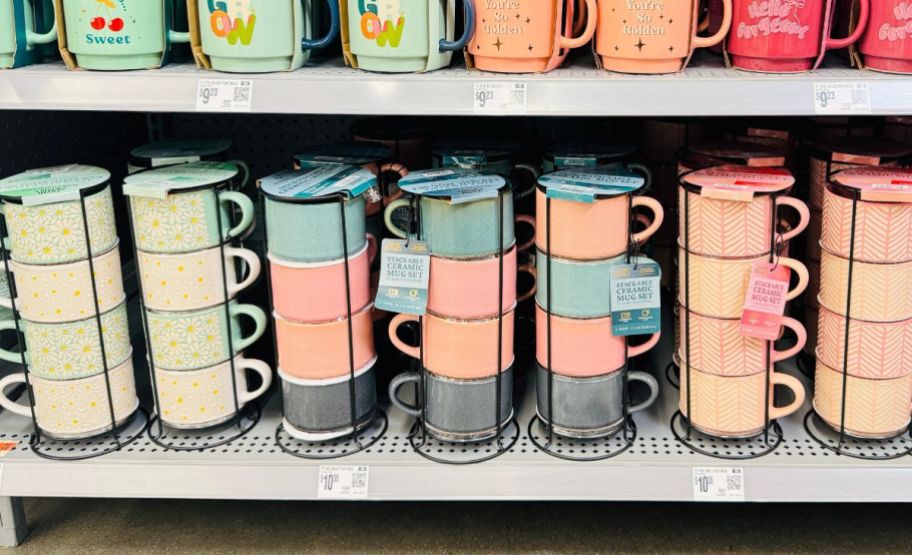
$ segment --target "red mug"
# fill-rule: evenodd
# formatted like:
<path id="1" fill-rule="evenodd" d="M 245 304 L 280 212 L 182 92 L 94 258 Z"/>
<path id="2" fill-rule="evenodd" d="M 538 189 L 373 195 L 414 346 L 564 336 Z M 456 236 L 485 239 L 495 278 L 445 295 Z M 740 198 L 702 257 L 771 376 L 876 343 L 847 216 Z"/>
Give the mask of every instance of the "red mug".
<path id="1" fill-rule="evenodd" d="M 879 71 L 899 73 L 912 73 L 912 0 L 871 0 L 869 21 L 858 47 L 867 68 Z"/>
<path id="2" fill-rule="evenodd" d="M 825 50 L 845 48 L 859 40 L 866 27 L 870 0 L 860 0 L 858 24 L 853 32 L 846 38 L 829 38 L 833 14 L 829 0 L 733 0 L 733 19 L 727 42 L 727 48 L 732 65 L 737 68 L 752 71 L 778 73 L 800 72 L 812 69 L 821 53 L 821 47 Z"/>

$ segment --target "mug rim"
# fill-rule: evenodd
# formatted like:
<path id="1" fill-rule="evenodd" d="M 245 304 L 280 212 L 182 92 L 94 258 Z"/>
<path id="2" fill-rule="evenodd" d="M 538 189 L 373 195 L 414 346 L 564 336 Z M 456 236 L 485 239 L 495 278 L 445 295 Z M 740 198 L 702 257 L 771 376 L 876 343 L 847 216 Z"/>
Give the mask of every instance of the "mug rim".
<path id="1" fill-rule="evenodd" d="M 250 306 L 254 306 L 258 308 L 262 308 L 255 304 L 251 303 L 243 303 L 236 297 L 226 300 L 213 305 L 195 309 L 175 310 L 170 310 L 154 309 L 144 306 L 146 313 L 158 316 L 173 315 L 177 318 L 182 318 L 192 314 L 200 314 L 211 311 L 223 310 L 225 305 L 230 305 L 238 306 L 243 305 Z"/>
<path id="2" fill-rule="evenodd" d="M 34 268 L 36 272 L 57 269 L 57 271 L 65 271 L 71 267 L 75 267 L 81 264 L 87 264 L 90 258 L 97 260 L 119 250 L 119 245 L 120 241 L 119 237 L 115 237 L 113 244 L 103 251 L 95 254 L 91 254 L 91 245 L 88 249 L 88 256 L 84 256 L 76 260 L 61 262 L 41 263 L 43 264 L 19 261 L 12 257 L 12 253 L 7 259 L 11 268 L 15 272 L 14 266 L 29 268 Z"/>
<path id="3" fill-rule="evenodd" d="M 617 369 L 597 375 L 584 377 L 578 376 L 568 376 L 560 373 L 552 369 L 550 373 L 558 380 L 571 383 L 578 385 L 587 385 L 597 381 L 607 381 L 613 379 L 617 379 L 616 376 L 620 374 L 626 367 L 622 366 Z M 535 364 L 538 371 L 544 372 L 548 372 L 547 367 L 540 362 L 536 356 Z M 628 368 L 628 373 L 633 371 Z"/>
<path id="4" fill-rule="evenodd" d="M 724 375 L 706 371 L 696 367 L 688 361 L 686 357 L 681 356 L 680 352 L 677 352 L 681 363 L 680 367 L 682 370 L 686 368 L 703 375 L 710 376 L 721 379 L 740 379 L 751 378 L 755 376 L 767 373 L 767 371 L 763 370 L 747 374 Z M 770 363 L 769 374 L 772 375 L 773 373 L 788 374 L 783 372 L 778 372 L 775 368 L 774 363 Z M 770 380 L 771 386 L 773 382 Z"/>
<path id="5" fill-rule="evenodd" d="M 679 299 L 677 295 L 675 295 L 673 311 L 676 320 L 684 315 L 681 309 L 683 308 L 685 312 L 696 315 L 697 317 L 705 319 L 738 322 L 742 321 L 740 317 L 720 317 L 706 314 L 690 309 L 685 305 L 683 300 Z M 788 317 L 787 313 L 784 317 Z"/>
<path id="6" fill-rule="evenodd" d="M 271 250 L 267 250 L 266 256 L 268 261 L 272 264 L 286 268 L 293 269 L 313 269 L 327 267 L 342 264 L 347 258 L 341 257 L 325 261 L 309 262 L 297 262 L 285 259 L 275 254 L 273 254 Z M 367 239 L 364 245 L 353 254 L 349 254 L 348 261 L 350 262 L 357 258 L 366 252 L 369 246 L 369 242 Z M 369 235 L 365 233 L 365 238 Z"/>
<path id="7" fill-rule="evenodd" d="M 427 309 L 426 315 L 438 320 L 442 320 L 447 322 L 471 324 L 481 324 L 499 320 L 500 318 L 500 313 L 493 316 L 478 318 L 456 318 L 438 314 Z M 504 319 L 510 314 L 514 314 L 518 305 L 518 301 L 514 301 L 510 307 L 502 312 Z"/>
<path id="8" fill-rule="evenodd" d="M 905 265 L 912 267 L 912 259 L 903 261 L 877 261 L 862 259 L 855 257 L 849 258 L 833 252 L 826 248 L 821 237 L 819 244 L 821 251 L 821 258 L 820 262 L 822 265 L 823 255 L 825 254 L 850 264 L 864 264 L 872 266 L 892 266 L 897 267 Z"/>
<path id="9" fill-rule="evenodd" d="M 818 311 L 818 317 L 820 312 L 826 312 L 835 316 L 843 320 L 848 320 L 851 322 L 860 322 L 864 325 L 890 326 L 899 324 L 906 325 L 912 324 L 912 317 L 904 319 L 892 321 L 876 321 L 868 320 L 852 317 L 848 317 L 841 313 L 831 309 L 824 304 L 821 299 L 821 294 L 817 297 L 818 307 L 807 307 Z"/>
<path id="10" fill-rule="evenodd" d="M 272 310 L 272 316 L 276 323 L 281 322 L 297 327 L 305 328 L 328 327 L 343 322 L 348 319 L 347 315 L 331 320 L 316 322 L 303 322 L 286 318 L 280 315 L 277 310 Z M 370 313 L 374 307 L 374 302 L 369 302 L 366 306 L 356 311 L 352 310 L 352 321 L 366 313 Z"/>
<path id="11" fill-rule="evenodd" d="M 101 371 L 87 376 L 81 376 L 76 378 L 62 379 L 54 380 L 34 373 L 29 370 L 29 380 L 38 380 L 46 383 L 57 384 L 71 384 L 76 381 L 95 379 L 99 377 L 103 377 L 106 373 L 103 367 Z M 131 344 L 128 355 L 123 361 L 112 367 L 108 368 L 107 372 L 108 376 L 116 371 L 120 371 L 124 366 L 133 364 L 133 358 L 134 351 Z"/>
<path id="12" fill-rule="evenodd" d="M 536 305 L 536 311 L 540 311 L 547 319 L 549 313 L 551 318 L 567 321 L 573 325 L 583 325 L 583 323 L 593 323 L 596 321 L 605 321 L 610 323 L 612 319 L 611 315 L 606 316 L 586 317 L 572 317 L 559 315 L 549 311 L 538 303 L 538 299 L 536 298 L 535 307 Z"/>
<path id="13" fill-rule="evenodd" d="M 835 369 L 823 362 L 819 355 L 820 351 L 819 346 L 815 351 L 816 364 L 820 366 L 825 370 L 833 374 L 844 376 L 848 379 L 857 380 L 867 384 L 875 383 L 892 382 L 897 383 L 903 380 L 912 380 L 909 374 L 892 378 L 880 378 L 860 377 L 849 372 L 845 372 Z"/>
<path id="14" fill-rule="evenodd" d="M 465 258 L 460 258 L 449 256 L 434 255 L 432 252 L 431 257 L 432 264 L 435 259 L 443 260 L 446 263 L 453 263 L 457 264 L 464 263 L 479 263 L 500 258 L 499 254 L 476 256 Z M 517 244 L 515 238 L 509 247 L 504 249 L 503 253 L 504 253 L 503 257 L 512 256 L 511 252 L 516 250 Z"/>
<path id="15" fill-rule="evenodd" d="M 464 379 L 454 378 L 435 373 L 428 369 L 424 368 L 426 375 L 437 381 L 458 385 L 484 385 L 488 382 L 492 382 L 496 381 L 496 374 L 482 378 Z M 514 373 L 516 359 L 515 354 L 508 365 L 500 371 L 501 376 L 507 373 Z M 407 373 L 416 373 L 414 372 L 404 372 Z M 502 376 L 501 381 L 504 381 Z"/>
<path id="16" fill-rule="evenodd" d="M 330 386 L 348 382 L 352 379 L 349 374 L 325 379 L 311 379 L 299 378 L 292 376 L 284 371 L 279 365 L 276 369 L 279 377 L 283 381 L 295 385 L 309 387 Z M 362 376 L 375 369 L 376 364 L 380 355 L 375 355 L 367 364 L 355 370 L 354 379 L 357 379 Z"/>
<path id="17" fill-rule="evenodd" d="M 194 373 L 202 373 L 207 371 L 212 372 L 212 371 L 221 370 L 221 367 L 227 365 L 229 370 L 231 365 L 227 364 L 233 360 L 236 360 L 235 370 L 241 369 L 239 362 L 245 360 L 266 362 L 259 359 L 247 358 L 243 352 L 239 352 L 233 356 L 215 364 L 199 368 L 178 370 L 176 369 L 169 369 L 156 366 L 152 366 L 154 373 L 162 372 L 186 375 Z"/>
<path id="18" fill-rule="evenodd" d="M 612 263 L 617 263 L 618 260 L 626 257 L 626 252 L 604 258 L 592 259 L 580 259 L 564 257 L 554 255 L 550 255 L 552 261 L 556 260 L 563 264 L 583 266 L 587 265 L 604 264 L 610 265 Z M 541 248 L 536 243 L 536 259 L 540 256 L 548 257 L 549 255 L 545 249 Z M 643 261 L 652 260 L 644 255 L 630 257 L 632 259 L 640 259 Z"/>
<path id="19" fill-rule="evenodd" d="M 111 308 L 98 314 L 79 319 L 56 322 L 44 322 L 28 320 L 28 319 L 20 315 L 19 320 L 25 322 L 29 325 L 33 325 L 50 327 L 52 328 L 66 325 L 75 324 L 79 322 L 90 321 L 100 317 L 104 317 L 122 308 L 126 309 L 128 303 L 128 299 L 125 293 L 120 302 Z"/>
<path id="20" fill-rule="evenodd" d="M 153 252 L 137 249 L 138 256 L 151 257 L 174 258 L 184 258 L 197 255 L 202 256 L 209 252 L 226 250 L 230 248 L 249 251 L 256 253 L 252 249 L 245 247 L 237 247 L 232 244 L 233 238 L 217 245 L 197 250 L 182 252 Z"/>
<path id="21" fill-rule="evenodd" d="M 739 262 L 756 261 L 769 258 L 769 252 L 758 254 L 760 255 L 731 257 L 710 255 L 688 250 L 685 246 L 681 244 L 679 239 L 676 246 L 677 246 L 679 251 L 678 264 L 678 268 L 683 268 L 683 264 L 680 260 L 681 258 L 680 254 L 685 253 L 701 258 L 724 262 Z M 791 257 L 779 255 L 779 259 Z"/>

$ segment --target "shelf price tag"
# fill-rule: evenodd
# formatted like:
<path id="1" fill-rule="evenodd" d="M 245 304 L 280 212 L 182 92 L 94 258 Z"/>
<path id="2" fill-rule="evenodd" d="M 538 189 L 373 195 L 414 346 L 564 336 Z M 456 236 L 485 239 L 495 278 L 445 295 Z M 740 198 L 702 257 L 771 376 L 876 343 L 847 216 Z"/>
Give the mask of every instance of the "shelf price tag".
<path id="1" fill-rule="evenodd" d="M 872 114 L 870 90 L 869 82 L 833 82 L 831 83 L 815 83 L 813 92 L 815 113 L 821 115 Z"/>
<path id="2" fill-rule="evenodd" d="M 473 113 L 478 114 L 526 114 L 528 109 L 527 94 L 527 84 L 515 82 L 486 82 L 474 84 L 473 105 Z"/>
<path id="3" fill-rule="evenodd" d="M 745 497 L 744 489 L 745 485 L 743 468 L 703 467 L 694 467 L 692 484 L 693 488 L 693 496 L 695 501 L 744 501 Z"/>
<path id="4" fill-rule="evenodd" d="M 253 80 L 246 80 L 200 79 L 197 84 L 196 111 L 219 112 L 250 112 L 252 105 Z"/>
<path id="5" fill-rule="evenodd" d="M 318 499 L 368 499 L 369 471 L 369 466 L 334 466 L 320 466 L 318 480 Z"/>

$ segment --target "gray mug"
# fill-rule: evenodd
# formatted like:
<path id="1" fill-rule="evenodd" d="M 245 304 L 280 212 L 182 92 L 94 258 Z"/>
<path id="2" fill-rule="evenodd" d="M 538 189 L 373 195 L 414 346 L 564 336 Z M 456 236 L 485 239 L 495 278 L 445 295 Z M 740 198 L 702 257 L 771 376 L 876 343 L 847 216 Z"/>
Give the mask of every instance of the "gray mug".
<path id="1" fill-rule="evenodd" d="M 487 440 L 497 435 L 495 397 L 496 399 L 496 378 L 492 377 L 475 380 L 456 380 L 435 375 L 425 371 L 427 397 L 425 405 L 425 426 L 429 435 L 443 441 L 452 442 L 470 442 Z M 416 373 L 404 373 L 395 377 L 389 385 L 389 394 L 392 404 L 404 412 L 417 418 L 421 416 L 421 409 L 403 401 L 397 396 L 401 387 L 409 383 L 420 385 L 420 376 Z M 502 371 L 500 405 L 503 428 L 512 418 L 513 367 Z"/>
<path id="2" fill-rule="evenodd" d="M 553 374 L 554 395 L 552 400 L 554 413 L 554 432 L 561 436 L 578 439 L 607 437 L 619 431 L 624 424 L 623 405 L 623 374 L 620 370 L 592 378 L 574 378 Z M 539 417 L 546 426 L 550 418 L 549 405 L 548 370 L 537 363 L 537 404 Z M 638 404 L 629 406 L 628 413 L 638 412 L 651 406 L 657 399 L 659 392 L 658 381 L 648 373 L 632 370 L 628 375 L 628 380 L 644 383 L 651 390 L 648 399 Z"/>
<path id="3" fill-rule="evenodd" d="M 303 441 L 324 441 L 349 435 L 368 426 L 372 420 L 377 403 L 375 367 L 376 358 L 370 364 L 355 372 L 355 396 L 356 430 L 352 430 L 350 380 L 348 376 L 339 379 L 317 380 L 302 380 L 289 375 L 279 369 L 282 387 L 284 415 L 284 428 L 290 436 Z"/>

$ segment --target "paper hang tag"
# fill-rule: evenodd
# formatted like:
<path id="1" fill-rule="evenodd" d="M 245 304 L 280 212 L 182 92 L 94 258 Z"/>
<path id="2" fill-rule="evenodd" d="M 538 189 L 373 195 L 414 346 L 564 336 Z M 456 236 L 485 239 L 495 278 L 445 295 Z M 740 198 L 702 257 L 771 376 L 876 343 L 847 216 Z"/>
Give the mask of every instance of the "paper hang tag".
<path id="1" fill-rule="evenodd" d="M 378 309 L 390 312 L 418 315 L 424 315 L 427 309 L 430 268 L 430 251 L 426 243 L 417 241 L 408 241 L 396 239 L 384 239 L 382 243 L 380 277 L 375 305 Z"/>
<path id="2" fill-rule="evenodd" d="M 625 168 L 609 166 L 582 170 L 572 169 L 566 169 L 547 174 L 539 178 L 539 184 L 546 188 L 546 197 L 564 200 L 587 203 L 594 203 L 597 198 L 624 195 L 637 191 L 646 184 L 645 178 L 641 175 Z"/>
<path id="3" fill-rule="evenodd" d="M 661 302 L 660 298 L 661 272 L 660 266 L 655 262 L 641 256 L 634 264 L 619 264 L 612 267 L 610 284 L 612 317 L 612 336 L 649 335 L 657 333 L 661 330 Z"/>
<path id="4" fill-rule="evenodd" d="M 444 199 L 448 199 L 452 204 L 460 204 L 480 200 L 497 198 L 501 191 L 507 183 L 502 176 L 488 172 L 452 168 L 448 169 L 413 172 L 401 179 L 398 184 L 400 189 L 411 194 Z"/>
<path id="5" fill-rule="evenodd" d="M 791 271 L 788 267 L 760 261 L 754 264 L 749 283 L 742 316 L 740 329 L 743 336 L 765 340 L 774 341 L 778 339 L 784 315 L 787 295 L 789 288 Z"/>
<path id="6" fill-rule="evenodd" d="M 259 187 L 267 195 L 281 199 L 298 199 L 303 200 L 327 197 L 338 194 L 345 194 L 350 200 L 377 186 L 377 179 L 371 172 L 360 167 L 336 164 L 322 164 L 303 168 L 299 170 L 286 170 L 260 180 Z"/>

